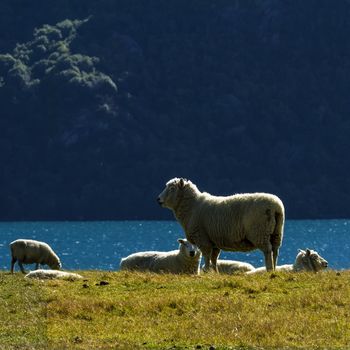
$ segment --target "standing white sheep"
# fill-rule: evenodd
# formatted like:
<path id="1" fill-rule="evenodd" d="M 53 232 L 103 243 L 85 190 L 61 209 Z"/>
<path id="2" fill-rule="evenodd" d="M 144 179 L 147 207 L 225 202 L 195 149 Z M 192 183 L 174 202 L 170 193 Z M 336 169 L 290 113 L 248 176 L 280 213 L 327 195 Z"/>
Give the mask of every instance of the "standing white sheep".
<path id="1" fill-rule="evenodd" d="M 314 250 L 306 249 L 306 251 L 300 250 L 296 257 L 294 264 L 289 264 L 281 265 L 276 267 L 276 271 L 291 271 L 296 272 L 305 271 L 309 271 L 317 273 L 317 272 L 325 269 L 328 267 L 328 263 L 319 253 Z M 254 270 L 247 272 L 247 274 L 253 274 L 257 273 L 266 272 L 266 267 L 261 267 Z"/>
<path id="2" fill-rule="evenodd" d="M 132 270 L 158 272 L 167 272 L 179 274 L 181 273 L 194 274 L 199 274 L 199 267 L 201 255 L 199 249 L 185 239 L 178 239 L 180 249 L 167 252 L 151 251 L 141 252 L 135 253 L 121 259 L 120 266 L 121 270 Z"/>
<path id="3" fill-rule="evenodd" d="M 221 249 L 231 251 L 250 251 L 258 248 L 264 253 L 266 270 L 274 270 L 277 263 L 279 248 L 283 239 L 284 217 L 284 207 L 282 201 L 275 195 L 264 193 L 240 194 L 229 196 L 214 196 L 204 192 L 200 192 L 192 182 L 184 179 L 174 178 L 167 183 L 165 188 L 158 198 L 159 205 L 171 209 L 183 228 L 189 241 L 198 246 L 202 253 L 205 261 L 205 270 L 209 270 L 211 261 L 213 268 L 217 271 L 216 262 Z"/>
<path id="4" fill-rule="evenodd" d="M 51 269 L 55 269 L 57 270 L 61 268 L 61 264 L 60 260 L 50 246 L 46 243 L 34 240 L 24 239 L 19 239 L 10 243 L 11 257 L 12 255 L 11 264 L 11 273 L 13 273 L 15 263 L 17 260 L 22 273 L 26 273 L 23 267 L 23 264 L 36 264 L 36 269 L 38 269 L 39 265 L 48 265 Z"/>

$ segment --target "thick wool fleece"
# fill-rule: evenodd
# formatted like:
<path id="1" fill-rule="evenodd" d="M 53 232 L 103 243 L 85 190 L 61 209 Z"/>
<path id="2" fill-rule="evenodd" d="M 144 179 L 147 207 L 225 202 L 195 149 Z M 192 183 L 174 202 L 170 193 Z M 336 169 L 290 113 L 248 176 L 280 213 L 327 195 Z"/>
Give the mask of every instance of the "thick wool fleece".
<path id="1" fill-rule="evenodd" d="M 257 193 L 239 194 L 228 196 L 215 196 L 200 191 L 191 181 L 175 178 L 168 182 L 165 189 L 159 196 L 158 201 L 164 207 L 171 209 L 183 228 L 189 241 L 197 245 L 202 252 L 205 262 L 205 269 L 209 269 L 211 263 L 216 270 L 216 261 L 221 249 L 230 251 L 247 251 L 259 249 L 264 253 L 267 270 L 273 270 L 277 263 L 278 252 L 283 238 L 284 218 L 284 207 L 282 202 L 276 195 L 265 193 Z"/>

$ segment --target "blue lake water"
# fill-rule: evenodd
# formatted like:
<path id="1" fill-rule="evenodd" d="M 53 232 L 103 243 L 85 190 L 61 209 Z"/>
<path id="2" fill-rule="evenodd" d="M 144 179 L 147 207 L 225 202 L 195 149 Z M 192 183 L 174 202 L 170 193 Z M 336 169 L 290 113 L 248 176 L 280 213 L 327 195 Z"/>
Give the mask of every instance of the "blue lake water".
<path id="1" fill-rule="evenodd" d="M 35 239 L 48 242 L 61 259 L 64 269 L 88 269 L 117 270 L 121 258 L 137 251 L 153 250 L 166 251 L 178 248 L 177 238 L 184 237 L 181 226 L 175 221 L 98 221 L 96 222 L 0 222 L 0 269 L 8 271 L 10 264 L 10 253 L 8 245 L 12 241 L 19 238 Z M 337 269 L 350 269 L 350 220 L 290 220 L 286 222 L 283 243 L 280 251 L 279 264 L 293 263 L 298 249 L 312 248 L 318 251 L 329 263 L 330 268 Z M 245 261 L 257 266 L 263 266 L 263 259 L 261 251 L 254 251 L 249 253 L 229 252 L 222 252 L 221 258 Z M 28 266 L 27 269 L 34 268 Z"/>

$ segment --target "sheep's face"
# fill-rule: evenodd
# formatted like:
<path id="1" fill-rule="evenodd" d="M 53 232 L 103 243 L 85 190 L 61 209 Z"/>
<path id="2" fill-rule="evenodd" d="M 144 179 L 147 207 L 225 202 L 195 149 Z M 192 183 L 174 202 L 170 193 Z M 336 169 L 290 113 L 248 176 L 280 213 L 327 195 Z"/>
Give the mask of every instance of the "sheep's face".
<path id="1" fill-rule="evenodd" d="M 192 244 L 186 239 L 178 239 L 179 244 L 180 242 L 179 249 L 182 254 L 189 258 L 196 260 L 200 259 L 201 253 L 199 249 L 196 245 Z"/>
<path id="2" fill-rule="evenodd" d="M 303 261 L 305 265 L 309 266 L 309 268 L 315 272 L 325 269 L 328 267 L 328 262 L 322 257 L 314 250 L 308 249 L 305 250 L 307 251 L 300 251 L 303 255 Z"/>
<path id="3" fill-rule="evenodd" d="M 61 269 L 62 265 L 59 259 L 58 261 L 50 266 L 53 270 L 57 270 Z"/>
<path id="4" fill-rule="evenodd" d="M 159 204 L 163 207 L 171 209 L 174 209 L 179 200 L 181 191 L 182 191 L 185 185 L 185 180 L 183 179 L 175 178 L 167 182 L 165 189 L 159 195 L 157 200 Z"/>

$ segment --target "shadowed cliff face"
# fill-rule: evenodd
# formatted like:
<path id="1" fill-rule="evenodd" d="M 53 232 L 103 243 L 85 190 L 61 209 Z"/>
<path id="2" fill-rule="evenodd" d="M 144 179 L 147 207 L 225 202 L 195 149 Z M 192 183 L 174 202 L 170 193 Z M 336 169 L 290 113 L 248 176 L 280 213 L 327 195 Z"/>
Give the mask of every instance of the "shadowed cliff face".
<path id="1" fill-rule="evenodd" d="M 350 32 L 348 19 L 350 6 L 347 2 L 311 1 L 306 4 L 300 1 L 237 1 L 233 3 L 222 1 L 204 5 L 198 1 L 161 2 L 117 1 L 62 1 L 59 6 L 53 1 L 38 2 L 36 6 L 26 7 L 22 0 L 6 1 L 2 4 L 0 51 L 0 139 L 1 183 L 0 220 L 172 218 L 171 214 L 159 208 L 155 199 L 167 180 L 176 176 L 187 177 L 197 184 L 200 190 L 223 195 L 239 192 L 263 191 L 277 193 L 285 203 L 287 218 L 350 217 L 348 192 L 350 112 L 348 93 L 350 46 L 346 34 Z"/>

